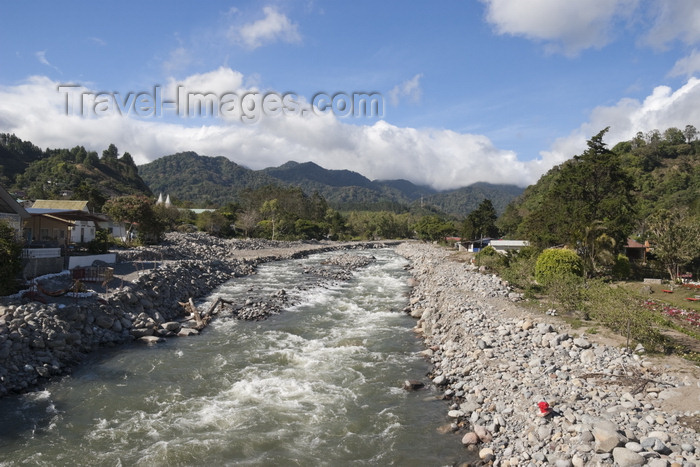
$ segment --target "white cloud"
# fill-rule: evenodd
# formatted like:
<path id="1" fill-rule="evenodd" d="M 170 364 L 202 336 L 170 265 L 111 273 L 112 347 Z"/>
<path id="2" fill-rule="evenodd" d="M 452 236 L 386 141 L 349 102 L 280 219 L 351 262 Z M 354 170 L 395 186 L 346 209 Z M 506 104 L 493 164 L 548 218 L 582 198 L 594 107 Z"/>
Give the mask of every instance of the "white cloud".
<path id="1" fill-rule="evenodd" d="M 657 18 L 645 41 L 656 48 L 665 48 L 670 41 L 679 40 L 690 45 L 697 44 L 700 40 L 700 3 L 696 0 L 672 0 L 674 1 L 654 2 L 656 7 L 653 11 L 653 17 Z"/>
<path id="2" fill-rule="evenodd" d="M 104 40 L 98 37 L 91 37 L 88 39 L 97 45 L 101 46 L 105 46 L 108 44 Z"/>
<path id="3" fill-rule="evenodd" d="M 186 47 L 180 46 L 170 51 L 167 59 L 163 63 L 163 69 L 169 74 L 170 74 L 176 71 L 184 69 L 192 63 L 193 61 L 192 53 Z"/>
<path id="4" fill-rule="evenodd" d="M 598 107 L 593 110 L 588 121 L 570 134 L 555 141 L 550 150 L 541 152 L 542 159 L 532 162 L 533 166 L 540 165 L 540 174 L 554 166 L 585 150 L 586 140 L 606 127 L 611 127 L 604 140 L 611 147 L 619 142 L 632 139 L 638 131 L 647 132 L 656 128 L 662 132 L 670 127 L 684 128 L 688 123 L 700 128 L 700 108 L 697 104 L 700 100 L 700 79 L 690 78 L 685 84 L 674 92 L 669 86 L 657 86 L 643 102 L 629 98 L 621 99 L 616 105 Z"/>
<path id="5" fill-rule="evenodd" d="M 388 95 L 393 105 L 398 105 L 402 98 L 408 98 L 408 100 L 414 103 L 420 101 L 422 94 L 422 90 L 420 84 L 420 80 L 423 75 L 421 74 L 417 74 L 412 78 L 397 85 L 389 91 Z"/>
<path id="6" fill-rule="evenodd" d="M 40 63 L 41 63 L 48 66 L 52 66 L 51 64 L 46 57 L 46 51 L 39 51 L 35 53 L 35 55 Z"/>
<path id="7" fill-rule="evenodd" d="M 688 56 L 678 60 L 675 64 L 672 70 L 669 72 L 669 76 L 675 77 L 676 76 L 691 76 L 700 70 L 700 52 L 696 49 L 691 52 L 692 53 Z"/>
<path id="8" fill-rule="evenodd" d="M 222 66 L 217 69 L 209 72 L 194 74 L 180 80 L 173 78 L 168 79 L 169 87 L 180 85 L 189 90 L 197 92 L 211 92 L 220 95 L 229 92 L 239 92 L 244 89 L 242 73 L 231 69 L 227 67 Z"/>
<path id="9" fill-rule="evenodd" d="M 612 27 L 616 19 L 629 14 L 636 9 L 639 0 L 531 0 L 527 1 L 517 0 L 481 0 L 487 7 L 486 17 L 499 34 L 507 34 L 545 42 L 550 51 L 562 52 L 568 55 L 575 55 L 582 50 L 589 48 L 599 48 L 610 42 Z"/>
<path id="10" fill-rule="evenodd" d="M 58 72 L 61 73 L 61 71 L 55 66 L 50 63 L 46 56 L 47 51 L 43 50 L 45 51 L 39 51 L 35 53 L 35 55 L 38 61 L 42 64 L 48 66 L 52 68 Z"/>
<path id="11" fill-rule="evenodd" d="M 372 179 L 404 179 L 442 189 L 454 188 L 481 181 L 527 185 L 554 166 L 585 150 L 586 140 L 607 126 L 612 127 L 605 140 L 611 147 L 618 142 L 633 138 L 637 131 L 663 130 L 672 126 L 683 129 L 687 123 L 700 128 L 700 79 L 692 78 L 676 90 L 661 85 L 642 101 L 626 98 L 611 106 L 601 106 L 592 111 L 587 121 L 567 136 L 557 139 L 547 151 L 542 151 L 538 160 L 520 161 L 515 152 L 497 148 L 486 136 L 440 129 L 398 127 L 382 120 L 370 125 L 355 125 L 343 122 L 332 115 L 304 117 L 298 115 L 261 118 L 257 124 L 244 124 L 232 119 L 185 119 L 135 118 L 131 116 L 82 117 L 65 114 L 65 95 L 56 90 L 59 83 L 46 77 L 31 77 L 18 86 L 0 87 L 0 132 L 12 133 L 41 147 L 59 148 L 80 145 L 100 152 L 111 143 L 132 154 L 139 165 L 165 155 L 190 149 L 203 155 L 228 157 L 235 162 L 257 169 L 281 164 L 290 160 L 315 162 L 327 168 L 354 170 Z M 245 77 L 237 71 L 222 67 L 213 71 L 184 78 L 181 83 L 193 89 L 201 87 L 216 93 L 245 90 Z"/>
<path id="12" fill-rule="evenodd" d="M 12 133 L 41 147 L 70 147 L 81 145 L 100 152 L 111 143 L 133 155 L 137 163 L 142 164 L 179 151 L 192 150 L 204 155 L 229 157 L 234 161 L 252 168 L 260 168 L 281 164 L 289 160 L 312 161 L 330 169 L 351 169 L 373 179 L 390 179 L 401 178 L 442 189 L 454 188 L 481 181 L 524 185 L 534 181 L 527 164 L 518 160 L 515 152 L 499 149 L 485 136 L 438 129 L 401 128 L 383 121 L 368 125 L 355 125 L 343 122 L 332 115 L 304 117 L 298 115 L 261 118 L 255 125 L 219 119 L 185 120 L 168 121 L 153 117 L 140 119 L 130 116 L 83 117 L 65 114 L 65 95 L 57 91 L 58 83 L 45 77 L 33 77 L 20 85 L 0 88 L 0 131 Z M 243 85 L 244 77 L 234 70 L 221 68 L 211 72 L 186 78 L 182 82 L 192 86 L 205 85 L 216 92 Z"/>
<path id="13" fill-rule="evenodd" d="M 239 42 L 248 48 L 254 49 L 266 44 L 272 43 L 278 41 L 282 41 L 290 43 L 297 43 L 301 41 L 301 37 L 298 31 L 298 25 L 290 21 L 288 17 L 273 7 L 268 6 L 263 8 L 264 18 L 244 25 L 240 27 L 231 27 L 229 30 L 229 37 L 236 42 Z"/>

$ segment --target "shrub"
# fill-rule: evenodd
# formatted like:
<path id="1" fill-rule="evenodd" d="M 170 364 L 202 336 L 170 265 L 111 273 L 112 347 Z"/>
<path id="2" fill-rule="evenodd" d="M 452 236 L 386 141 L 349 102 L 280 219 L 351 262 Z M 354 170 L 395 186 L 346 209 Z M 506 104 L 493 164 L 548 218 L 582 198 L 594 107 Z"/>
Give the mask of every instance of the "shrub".
<path id="1" fill-rule="evenodd" d="M 491 246 L 487 246 L 477 253 L 475 256 L 476 261 L 479 266 L 485 266 L 491 269 L 497 270 L 505 264 L 505 256 L 499 253 Z"/>
<path id="2" fill-rule="evenodd" d="M 512 285 L 527 290 L 533 286 L 535 282 L 534 271 L 535 273 L 535 265 L 537 257 L 537 251 L 531 247 L 526 247 L 516 253 L 510 252 L 506 255 L 507 265 L 501 272 L 501 277 L 507 281 Z"/>
<path id="3" fill-rule="evenodd" d="M 586 296 L 586 292 L 583 286 L 583 277 L 569 273 L 565 273 L 554 280 L 549 280 L 547 285 L 546 290 L 551 300 L 563 308 L 567 311 L 582 310 Z"/>
<path id="4" fill-rule="evenodd" d="M 615 279 L 619 280 L 623 280 L 629 278 L 631 274 L 631 268 L 629 259 L 626 255 L 618 254 L 615 260 L 612 270 L 612 275 Z"/>
<path id="5" fill-rule="evenodd" d="M 583 266 L 581 258 L 573 250 L 565 249 L 549 249 L 542 252 L 537 259 L 535 266 L 535 278 L 538 283 L 547 287 L 553 282 L 565 278 L 569 280 L 568 276 L 582 277 L 583 273 Z"/>
<path id="6" fill-rule="evenodd" d="M 659 327 L 666 325 L 666 319 L 661 315 L 642 306 L 638 298 L 623 288 L 606 283 L 602 280 L 597 279 L 588 282 L 585 291 L 587 296 L 584 313 L 589 318 L 598 322 L 606 327 L 623 336 L 629 336 L 631 345 L 635 342 L 642 343 L 648 351 L 663 351 L 669 349 L 670 341 L 659 331 Z"/>
<path id="7" fill-rule="evenodd" d="M 110 242 L 109 235 L 106 229 L 98 229 L 96 233 L 95 238 L 87 244 L 87 249 L 90 254 L 103 254 L 109 252 Z"/>
<path id="8" fill-rule="evenodd" d="M 22 246 L 16 239 L 15 234 L 15 230 L 4 221 L 0 221 L 0 295 L 7 295 L 16 292 L 17 288 L 17 277 L 22 268 L 21 258 Z"/>

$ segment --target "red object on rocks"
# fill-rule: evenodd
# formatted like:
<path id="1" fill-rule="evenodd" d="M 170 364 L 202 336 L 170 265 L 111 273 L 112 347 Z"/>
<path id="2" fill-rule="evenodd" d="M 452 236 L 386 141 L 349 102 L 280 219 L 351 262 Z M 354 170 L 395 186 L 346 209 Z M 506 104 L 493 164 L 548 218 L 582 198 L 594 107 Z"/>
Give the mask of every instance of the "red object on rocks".
<path id="1" fill-rule="evenodd" d="M 541 412 L 537 415 L 542 417 L 548 415 L 551 411 L 552 410 L 549 404 L 545 401 L 539 401 L 538 406 L 540 411 Z"/>

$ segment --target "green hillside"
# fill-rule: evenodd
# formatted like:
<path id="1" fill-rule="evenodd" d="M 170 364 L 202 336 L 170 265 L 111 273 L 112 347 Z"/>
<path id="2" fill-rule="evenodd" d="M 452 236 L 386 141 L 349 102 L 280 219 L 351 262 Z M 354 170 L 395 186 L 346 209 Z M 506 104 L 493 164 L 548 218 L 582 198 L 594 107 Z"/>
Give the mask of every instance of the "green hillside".
<path id="1" fill-rule="evenodd" d="M 100 158 L 95 151 L 88 151 L 82 146 L 77 146 L 71 149 L 49 149 L 42 151 L 29 142 L 25 142 L 13 135 L 0 134 L 0 151 L 2 155 L 2 182 L 11 191 L 20 192 L 29 199 L 80 199 L 89 200 L 91 209 L 99 210 L 107 198 L 128 194 L 140 194 L 152 196 L 152 192 L 138 174 L 138 170 L 130 154 L 126 153 L 120 156 L 116 147 L 112 144 L 106 149 Z"/>
<path id="2" fill-rule="evenodd" d="M 234 201 L 240 201 L 242 190 L 269 185 L 300 187 L 308 196 L 318 192 L 333 208 L 341 211 L 362 210 L 384 210 L 403 212 L 411 209 L 411 203 L 419 203 L 423 197 L 423 205 L 432 207 L 457 217 L 464 217 L 482 201 L 490 196 L 499 212 L 516 196 L 523 190 L 514 186 L 479 183 L 462 189 L 439 193 L 429 187 L 419 186 L 405 180 L 392 180 L 372 181 L 358 173 L 347 170 L 328 170 L 312 162 L 300 163 L 291 161 L 279 166 L 256 171 L 245 168 L 224 157 L 208 157 L 188 152 L 166 156 L 139 167 L 139 173 L 153 191 L 167 193 L 177 199 L 191 202 L 199 205 L 209 203 L 221 205 Z"/>
<path id="3" fill-rule="evenodd" d="M 653 130 L 646 135 L 639 133 L 633 140 L 622 142 L 609 150 L 603 141 L 605 130 L 591 140 L 587 151 L 553 168 L 509 205 L 499 220 L 499 227 L 510 236 L 530 239 L 544 246 L 566 243 L 570 244 L 595 230 L 600 234 L 605 232 L 617 241 L 618 248 L 628 235 L 645 236 L 647 218 L 661 210 L 681 210 L 685 216 L 695 216 L 700 224 L 700 142 L 693 127 L 689 125 L 684 132 L 673 127 L 662 133 Z"/>

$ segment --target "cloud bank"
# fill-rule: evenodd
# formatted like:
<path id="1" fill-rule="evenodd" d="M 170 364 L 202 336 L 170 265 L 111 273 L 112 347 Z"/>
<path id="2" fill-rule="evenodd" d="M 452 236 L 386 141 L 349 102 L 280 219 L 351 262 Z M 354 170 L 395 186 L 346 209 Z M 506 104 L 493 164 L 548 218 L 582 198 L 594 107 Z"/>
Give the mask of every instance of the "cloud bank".
<path id="1" fill-rule="evenodd" d="M 585 149 L 585 140 L 608 125 L 612 128 L 605 141 L 612 145 L 621 140 L 631 139 L 637 131 L 664 130 L 672 125 L 682 128 L 689 123 L 697 125 L 700 120 L 700 80 L 693 78 L 676 91 L 661 85 L 642 101 L 622 99 L 616 105 L 594 109 L 588 121 L 567 136 L 559 139 L 536 160 L 522 161 L 515 152 L 498 148 L 487 136 L 441 129 L 399 127 L 380 120 L 368 125 L 361 125 L 329 115 L 264 117 L 256 124 L 213 118 L 184 119 L 144 118 L 114 114 L 98 117 L 65 114 L 65 96 L 56 91 L 59 84 L 46 77 L 35 76 L 18 85 L 0 88 L 0 131 L 12 133 L 41 147 L 61 148 L 79 145 L 100 152 L 113 142 L 122 152 L 129 151 L 139 165 L 172 153 L 191 150 L 207 156 L 225 156 L 237 163 L 256 169 L 279 165 L 290 160 L 301 162 L 312 161 L 330 169 L 350 169 L 373 179 L 403 179 L 440 189 L 456 188 L 480 181 L 514 184 L 524 186 L 535 182 L 542 173 Z M 229 68 L 222 67 L 210 72 L 190 76 L 179 82 L 214 91 L 245 90 L 243 74 Z"/>

